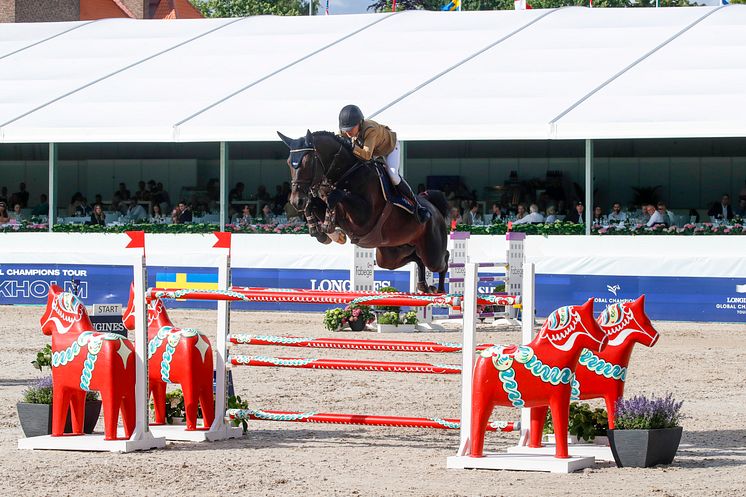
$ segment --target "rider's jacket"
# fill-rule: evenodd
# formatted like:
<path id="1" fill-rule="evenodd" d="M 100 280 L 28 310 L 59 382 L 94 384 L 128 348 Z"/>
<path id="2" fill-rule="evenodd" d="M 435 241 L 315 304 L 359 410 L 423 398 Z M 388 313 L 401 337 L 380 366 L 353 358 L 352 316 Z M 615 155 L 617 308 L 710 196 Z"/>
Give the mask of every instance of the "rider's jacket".
<path id="1" fill-rule="evenodd" d="M 397 142 L 396 133 L 386 126 L 371 120 L 364 120 L 361 126 L 359 134 L 353 141 L 353 152 L 355 156 L 364 161 L 367 161 L 374 157 L 385 157 L 393 151 Z"/>

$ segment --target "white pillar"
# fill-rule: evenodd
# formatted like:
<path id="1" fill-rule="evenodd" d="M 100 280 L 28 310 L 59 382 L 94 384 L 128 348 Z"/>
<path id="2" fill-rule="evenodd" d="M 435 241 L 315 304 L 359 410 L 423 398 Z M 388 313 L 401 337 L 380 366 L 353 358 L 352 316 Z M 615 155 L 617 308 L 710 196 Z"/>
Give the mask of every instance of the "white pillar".
<path id="1" fill-rule="evenodd" d="M 591 224 L 594 206 L 593 203 L 593 141 L 589 139 L 585 141 L 585 205 L 584 212 L 585 234 L 590 236 L 591 232 Z"/>
<path id="2" fill-rule="evenodd" d="M 216 379 L 215 402 L 215 419 L 209 431 L 214 432 L 224 430 L 225 421 L 224 420 L 227 399 L 226 388 L 226 383 L 227 337 L 229 333 L 230 319 L 230 310 L 229 303 L 224 300 L 218 300 L 217 305 L 216 353 L 215 362 Z M 228 255 L 223 255 L 218 268 L 218 288 L 222 290 L 227 290 L 231 287 L 230 266 L 230 260 Z"/>
<path id="3" fill-rule="evenodd" d="M 522 344 L 529 344 L 533 339 L 533 333 L 535 309 L 535 290 L 534 286 L 535 280 L 535 267 L 533 263 L 524 263 L 523 267 L 522 310 Z M 530 409 L 524 407 L 521 411 L 521 433 L 519 445 L 527 445 L 528 441 L 528 432 L 530 425 Z"/>
<path id="4" fill-rule="evenodd" d="M 468 455 L 470 448 L 470 438 L 471 424 L 473 372 L 475 357 L 476 337 L 477 297 L 477 285 L 478 265 L 474 263 L 467 263 L 465 269 L 464 291 L 461 306 L 463 314 L 462 371 L 461 375 L 462 383 L 462 392 L 460 426 L 460 440 L 458 456 Z"/>
<path id="5" fill-rule="evenodd" d="M 147 317 L 145 294 L 147 278 L 146 273 L 145 256 L 141 254 L 134 258 L 133 265 L 135 328 L 135 356 L 136 378 L 135 384 L 136 406 L 136 426 L 130 440 L 141 440 L 151 436 L 149 432 L 148 410 L 149 390 L 148 392 Z"/>
<path id="6" fill-rule="evenodd" d="M 230 221 L 229 216 L 229 184 L 230 179 L 229 158 L 229 150 L 227 142 L 220 142 L 220 224 L 220 231 L 225 231 L 225 227 Z"/>
<path id="7" fill-rule="evenodd" d="M 359 247 L 356 245 L 351 245 L 353 251 L 352 266 L 350 269 L 350 291 L 373 291 L 375 287 L 374 270 L 375 272 L 375 249 L 368 249 Z"/>
<path id="8" fill-rule="evenodd" d="M 48 214 L 48 231 L 53 232 L 53 227 L 57 220 L 57 172 L 58 148 L 56 143 L 49 143 L 48 171 L 48 203 L 49 207 Z"/>

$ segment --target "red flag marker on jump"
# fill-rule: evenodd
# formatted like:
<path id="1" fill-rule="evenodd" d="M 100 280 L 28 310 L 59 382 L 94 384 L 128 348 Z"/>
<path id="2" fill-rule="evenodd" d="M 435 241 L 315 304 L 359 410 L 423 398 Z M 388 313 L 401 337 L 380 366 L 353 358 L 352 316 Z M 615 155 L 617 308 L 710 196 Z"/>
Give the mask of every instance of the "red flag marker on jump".
<path id="1" fill-rule="evenodd" d="M 217 240 L 213 246 L 213 248 L 225 248 L 229 250 L 229 254 L 230 256 L 231 242 L 231 238 L 232 232 L 214 232 L 215 237 L 216 236 Z"/>
<path id="2" fill-rule="evenodd" d="M 145 255 L 145 242 L 144 231 L 128 231 L 124 233 L 131 239 L 128 243 L 125 248 L 143 248 L 143 255 Z"/>

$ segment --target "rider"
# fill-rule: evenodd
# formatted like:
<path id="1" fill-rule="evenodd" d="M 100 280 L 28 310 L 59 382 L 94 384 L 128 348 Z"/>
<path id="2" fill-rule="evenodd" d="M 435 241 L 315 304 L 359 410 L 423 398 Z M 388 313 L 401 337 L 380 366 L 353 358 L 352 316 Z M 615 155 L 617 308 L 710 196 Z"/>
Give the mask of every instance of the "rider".
<path id="1" fill-rule="evenodd" d="M 346 105 L 339 113 L 339 126 L 341 135 L 350 137 L 354 155 L 364 161 L 368 161 L 375 157 L 380 157 L 384 159 L 390 179 L 404 197 L 412 200 L 415 205 L 415 216 L 419 223 L 425 223 L 430 217 L 430 213 L 419 201 L 418 196 L 414 194 L 407 182 L 399 174 L 399 145 L 395 133 L 389 127 L 377 123 L 371 120 L 365 120 L 362 111 L 355 105 Z"/>

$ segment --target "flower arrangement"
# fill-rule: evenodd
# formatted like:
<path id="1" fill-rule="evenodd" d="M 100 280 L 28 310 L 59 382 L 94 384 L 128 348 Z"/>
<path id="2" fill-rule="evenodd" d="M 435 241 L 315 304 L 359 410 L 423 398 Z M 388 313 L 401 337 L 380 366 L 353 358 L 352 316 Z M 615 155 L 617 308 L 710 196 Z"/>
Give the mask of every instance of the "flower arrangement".
<path id="1" fill-rule="evenodd" d="M 181 389 L 175 389 L 166 393 L 166 410 L 165 415 L 167 424 L 174 424 L 175 419 L 183 419 L 185 416 L 185 407 L 183 393 Z M 199 405 L 197 414 L 198 418 L 202 417 L 201 407 Z M 149 404 L 150 410 L 153 411 L 154 409 L 153 401 L 151 400 Z"/>
<path id="2" fill-rule="evenodd" d="M 323 323 L 326 329 L 331 331 L 335 331 L 347 326 L 354 326 L 353 322 L 362 329 L 364 325 L 373 321 L 374 315 L 368 306 L 362 306 L 353 304 L 348 306 L 343 309 L 337 308 L 325 311 Z M 362 322 L 362 326 L 358 325 Z"/>
<path id="3" fill-rule="evenodd" d="M 53 398 L 53 387 L 51 374 L 40 378 L 24 390 L 22 397 L 22 402 L 34 404 L 52 404 Z M 91 391 L 86 392 L 86 401 L 93 401 L 98 400 L 98 396 L 97 392 Z"/>
<path id="4" fill-rule="evenodd" d="M 590 404 L 584 403 L 572 402 L 570 405 L 568 423 L 568 433 L 577 437 L 578 440 L 591 441 L 597 437 L 606 435 L 608 424 L 608 417 L 605 409 L 601 408 L 591 409 Z M 551 415 L 548 411 L 545 424 L 544 433 L 554 433 Z"/>
<path id="5" fill-rule="evenodd" d="M 681 408 L 684 401 L 676 402 L 673 398 L 671 393 L 664 397 L 658 398 L 653 396 L 649 397 L 642 395 L 636 396 L 629 399 L 618 399 L 616 403 L 615 429 L 621 430 L 638 429 L 646 430 L 678 427 L 681 415 Z"/>

